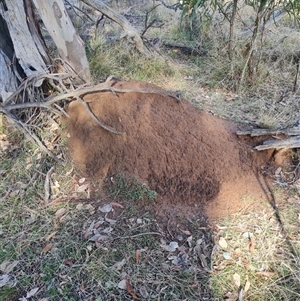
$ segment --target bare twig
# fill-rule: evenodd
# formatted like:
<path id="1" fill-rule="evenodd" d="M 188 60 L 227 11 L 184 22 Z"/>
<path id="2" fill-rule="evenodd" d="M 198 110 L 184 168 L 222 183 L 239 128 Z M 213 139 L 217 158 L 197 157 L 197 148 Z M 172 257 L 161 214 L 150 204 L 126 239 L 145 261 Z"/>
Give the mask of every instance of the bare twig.
<path id="1" fill-rule="evenodd" d="M 34 124 L 38 120 L 43 118 L 35 113 L 42 112 L 39 108 L 48 111 L 56 113 L 54 114 L 69 116 L 63 109 L 64 103 L 76 100 L 82 104 L 90 116 L 100 127 L 109 132 L 114 134 L 121 135 L 126 133 L 117 131 L 113 128 L 103 124 L 90 108 L 89 101 L 84 101 L 84 96 L 97 92 L 109 92 L 115 95 L 122 93 L 133 93 L 154 94 L 170 98 L 174 98 L 177 102 L 181 102 L 181 93 L 178 91 L 173 92 L 160 89 L 143 88 L 139 89 L 126 89 L 113 87 L 113 84 L 120 80 L 113 76 L 109 76 L 106 81 L 95 86 L 89 87 L 85 85 L 75 88 L 72 83 L 72 73 L 67 73 L 51 74 L 45 73 L 27 78 L 7 100 L 4 105 L 0 103 L 0 112 L 8 117 L 15 125 L 19 129 L 23 132 L 28 139 L 38 144 L 41 150 L 46 153 L 58 163 L 62 164 L 64 163 L 51 153 L 33 130 Z M 60 95 L 52 94 L 44 98 L 44 94 L 40 89 L 40 84 L 44 79 L 48 80 L 52 88 L 59 92 Z M 24 99 L 20 101 L 19 94 L 23 94 Z M 26 101 L 29 94 L 30 96 L 30 101 Z M 22 120 L 18 117 L 22 115 Z M 36 116 L 33 120 L 33 116 Z"/>
<path id="2" fill-rule="evenodd" d="M 54 154 L 52 154 L 40 140 L 37 135 L 32 132 L 28 129 L 27 125 L 16 119 L 12 114 L 8 113 L 7 114 L 8 118 L 13 121 L 15 126 L 24 133 L 28 140 L 37 143 L 41 150 L 45 152 L 48 156 L 52 158 L 57 162 L 60 164 L 64 165 L 63 161 L 59 160 Z M 0 111 L 1 113 L 1 109 Z"/>
<path id="3" fill-rule="evenodd" d="M 122 135 L 126 133 L 119 132 L 112 128 L 103 124 L 98 118 L 91 110 L 89 106 L 89 104 L 79 97 L 76 97 L 76 98 L 85 108 L 89 114 L 92 119 L 102 128 L 108 131 L 109 132 L 119 135 Z"/>
<path id="4" fill-rule="evenodd" d="M 163 0 L 157 0 L 155 1 L 159 2 L 165 7 L 169 9 L 171 9 L 175 11 L 177 11 L 177 9 L 181 9 L 181 10 L 183 9 L 183 5 L 179 2 L 175 3 L 176 4 L 170 5 L 166 4 Z"/>
<path id="5" fill-rule="evenodd" d="M 148 11 L 146 12 L 145 23 L 145 27 L 142 33 L 141 34 L 142 38 L 144 35 L 150 27 L 152 27 L 153 24 L 158 21 L 156 18 L 154 19 L 148 24 L 149 18 L 149 14 L 159 6 L 162 4 L 157 4 Z"/>
<path id="6" fill-rule="evenodd" d="M 114 240 L 119 239 L 129 239 L 138 237 L 146 235 L 153 235 L 164 236 L 160 233 L 156 232 L 146 232 L 144 233 L 140 233 L 135 235 L 127 236 L 120 237 L 122 236 L 120 236 L 113 238 Z"/>
<path id="7" fill-rule="evenodd" d="M 44 201 L 47 202 L 49 201 L 50 195 L 51 193 L 50 188 L 51 180 L 50 176 L 51 178 L 51 173 L 53 172 L 54 168 L 54 166 L 52 166 L 47 173 L 46 176 L 44 185 L 45 193 Z"/>
<path id="8" fill-rule="evenodd" d="M 84 21 L 86 20 L 78 14 L 75 10 L 77 10 L 87 17 L 90 21 L 95 22 L 88 14 L 76 6 L 69 2 L 70 1 L 65 0 L 65 1 L 72 9 L 76 15 Z"/>

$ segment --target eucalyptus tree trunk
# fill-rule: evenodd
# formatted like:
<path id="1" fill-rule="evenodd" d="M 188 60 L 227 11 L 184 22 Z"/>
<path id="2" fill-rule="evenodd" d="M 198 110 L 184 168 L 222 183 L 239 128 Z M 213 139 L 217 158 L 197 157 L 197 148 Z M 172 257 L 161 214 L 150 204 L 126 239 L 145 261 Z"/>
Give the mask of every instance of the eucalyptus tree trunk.
<path id="1" fill-rule="evenodd" d="M 25 79 L 43 73 L 53 71 L 52 65 L 52 61 L 48 54 L 47 48 L 42 37 L 40 29 L 40 23 L 35 13 L 35 8 L 42 19 L 45 26 L 57 47 L 61 60 L 73 71 L 79 82 L 90 82 L 90 72 L 83 42 L 77 34 L 64 7 L 63 0 L 56 0 L 52 1 L 44 0 L 0 0 L 0 106 L 13 93 L 17 90 L 18 85 Z"/>
<path id="2" fill-rule="evenodd" d="M 57 47 L 59 55 L 63 61 L 70 65 L 70 66 L 82 81 L 86 82 L 90 82 L 90 72 L 85 50 L 84 43 L 76 32 L 67 12 L 64 5 L 63 0 L 47 1 L 49 0 L 32 0 L 36 7 L 42 20 L 54 42 Z"/>

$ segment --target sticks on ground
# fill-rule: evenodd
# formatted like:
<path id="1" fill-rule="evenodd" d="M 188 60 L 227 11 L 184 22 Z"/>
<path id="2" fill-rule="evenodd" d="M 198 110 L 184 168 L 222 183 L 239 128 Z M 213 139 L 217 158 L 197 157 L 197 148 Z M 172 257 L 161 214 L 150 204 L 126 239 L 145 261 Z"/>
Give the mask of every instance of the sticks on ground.
<path id="1" fill-rule="evenodd" d="M 257 146 L 254 148 L 260 151 L 261 150 L 272 149 L 272 148 L 276 149 L 291 148 L 299 148 L 300 146 L 300 128 L 297 126 L 291 128 L 276 130 L 260 129 L 256 129 L 245 131 L 239 131 L 238 130 L 237 135 L 250 135 L 251 137 L 266 136 L 272 136 L 275 138 L 273 139 L 269 139 L 263 142 L 263 144 Z M 281 137 L 284 136 L 284 138 Z"/>

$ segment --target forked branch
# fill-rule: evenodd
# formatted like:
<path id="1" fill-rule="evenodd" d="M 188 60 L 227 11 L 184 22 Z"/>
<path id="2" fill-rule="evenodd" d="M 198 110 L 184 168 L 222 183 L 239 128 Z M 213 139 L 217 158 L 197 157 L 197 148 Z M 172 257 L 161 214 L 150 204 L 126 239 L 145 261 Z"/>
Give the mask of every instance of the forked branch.
<path id="1" fill-rule="evenodd" d="M 97 92 L 109 92 L 115 95 L 122 93 L 131 93 L 154 94 L 169 98 L 173 98 L 178 102 L 182 101 L 180 92 L 166 91 L 162 89 L 127 89 L 119 88 L 112 86 L 117 80 L 111 75 L 106 81 L 95 86 L 88 87 L 82 86 L 76 88 L 72 85 L 71 78 L 72 75 L 67 73 L 61 74 L 41 74 L 37 76 L 28 78 L 19 87 L 16 92 L 11 95 L 2 105 L 0 102 L 0 113 L 5 115 L 25 134 L 27 138 L 37 143 L 43 151 L 60 163 L 63 163 L 51 153 L 31 128 L 30 123 L 32 116 L 35 113 L 31 110 L 39 108 L 60 115 L 70 116 L 63 110 L 65 104 L 75 100 L 79 101 L 84 107 L 93 121 L 99 126 L 110 133 L 119 135 L 126 134 L 102 123 L 96 115 L 92 111 L 88 102 L 83 99 L 85 95 Z M 37 92 L 45 79 L 52 88 L 47 92 L 48 96 L 44 98 L 44 96 Z M 33 95 L 29 101 L 23 97 L 29 94 Z M 19 116 L 28 116 L 24 119 Z"/>

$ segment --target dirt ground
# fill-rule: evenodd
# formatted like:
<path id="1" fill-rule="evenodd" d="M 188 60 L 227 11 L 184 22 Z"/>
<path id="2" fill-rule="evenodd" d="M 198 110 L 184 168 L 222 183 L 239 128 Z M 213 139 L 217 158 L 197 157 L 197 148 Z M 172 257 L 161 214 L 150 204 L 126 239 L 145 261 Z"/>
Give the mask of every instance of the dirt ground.
<path id="1" fill-rule="evenodd" d="M 100 92 L 89 94 L 84 97 L 91 110 L 101 122 L 121 133 L 120 135 L 114 134 L 102 128 L 93 120 L 80 102 L 76 101 L 71 103 L 68 108 L 68 130 L 70 138 L 68 146 L 73 160 L 83 173 L 93 179 L 102 181 L 120 173 L 125 173 L 135 177 L 158 193 L 155 203 L 156 213 L 163 218 L 171 215 L 182 214 L 188 217 L 206 220 L 207 216 L 211 221 L 223 216 L 236 212 L 245 206 L 243 199 L 250 197 L 260 201 L 267 198 L 267 191 L 261 171 L 273 160 L 273 151 L 253 152 L 253 147 L 258 141 L 239 137 L 234 133 L 243 126 L 223 120 L 196 108 L 188 100 L 181 100 L 168 96 L 157 86 L 132 80 L 127 82 L 119 81 L 111 83 L 114 89 L 126 89 L 127 93 Z M 156 91 L 158 93 L 146 93 L 128 92 L 131 90 Z"/>

